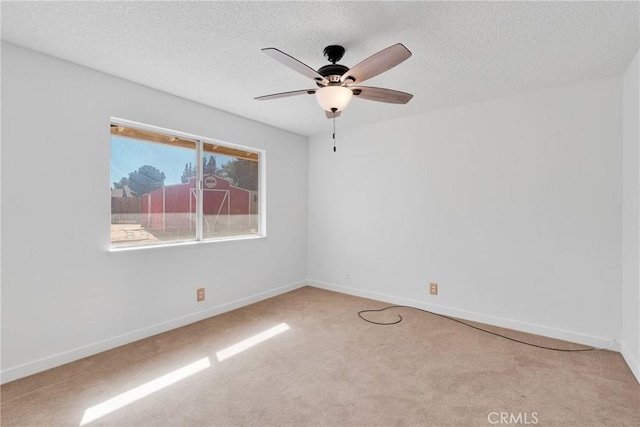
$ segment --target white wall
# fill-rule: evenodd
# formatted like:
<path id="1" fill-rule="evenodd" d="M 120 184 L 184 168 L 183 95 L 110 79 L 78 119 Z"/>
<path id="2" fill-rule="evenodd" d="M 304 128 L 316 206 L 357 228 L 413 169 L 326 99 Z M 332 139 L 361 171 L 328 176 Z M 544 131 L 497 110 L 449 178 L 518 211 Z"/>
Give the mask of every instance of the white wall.
<path id="1" fill-rule="evenodd" d="M 308 278 L 317 286 L 396 303 L 406 303 L 462 317 L 603 347 L 620 336 L 621 230 L 621 77 L 598 80 L 430 113 L 346 131 L 337 130 L 338 152 L 332 153 L 329 133 L 312 137 L 309 148 Z M 439 282 L 440 296 L 428 296 L 428 281 Z"/>
<path id="2" fill-rule="evenodd" d="M 306 277 L 307 142 L 305 138 L 50 57 L 2 43 L 2 382 L 47 368 L 300 286 Z M 267 152 L 268 235 L 266 239 L 109 253 L 110 203 L 110 116 L 114 116 L 263 149 Z M 205 286 L 208 301 L 195 303 L 195 289 Z"/>
<path id="3" fill-rule="evenodd" d="M 639 107 L 640 95 L 640 51 L 635 56 L 623 76 L 623 234 L 623 251 L 622 256 L 623 264 L 622 287 L 622 326 L 621 347 L 622 353 L 636 377 L 640 382 L 640 202 L 640 111 Z"/>

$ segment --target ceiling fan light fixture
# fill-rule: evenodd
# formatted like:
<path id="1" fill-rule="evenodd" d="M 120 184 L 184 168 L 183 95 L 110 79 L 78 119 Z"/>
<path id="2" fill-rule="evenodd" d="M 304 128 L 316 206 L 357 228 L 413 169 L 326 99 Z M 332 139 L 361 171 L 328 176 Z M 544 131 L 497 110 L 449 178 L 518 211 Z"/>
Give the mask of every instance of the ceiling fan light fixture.
<path id="1" fill-rule="evenodd" d="M 352 97 L 353 93 L 349 88 L 342 86 L 327 86 L 319 89 L 315 92 L 318 103 L 325 111 L 336 112 L 344 110 L 348 105 Z"/>

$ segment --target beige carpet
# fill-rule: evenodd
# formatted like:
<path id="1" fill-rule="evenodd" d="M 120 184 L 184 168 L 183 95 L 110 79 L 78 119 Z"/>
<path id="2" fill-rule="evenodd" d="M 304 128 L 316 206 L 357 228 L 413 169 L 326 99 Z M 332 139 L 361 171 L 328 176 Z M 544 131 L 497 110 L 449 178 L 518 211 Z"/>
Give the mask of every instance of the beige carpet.
<path id="1" fill-rule="evenodd" d="M 1 426 L 25 425 L 36 426 L 85 425 L 143 426 L 283 425 L 296 426 L 412 425 L 433 426 L 515 425 L 640 426 L 640 388 L 619 353 L 607 351 L 561 353 L 538 349 L 508 341 L 436 316 L 402 309 L 403 322 L 393 326 L 377 326 L 364 322 L 355 314 L 361 309 L 385 307 L 383 303 L 308 287 L 23 379 L 2 386 Z M 541 344 L 580 349 L 577 345 L 496 328 L 490 329 Z M 232 355 L 233 346 L 255 336 L 254 346 Z M 380 321 L 397 319 L 398 310 L 368 315 Z M 269 331 L 271 337 L 259 334 Z"/>

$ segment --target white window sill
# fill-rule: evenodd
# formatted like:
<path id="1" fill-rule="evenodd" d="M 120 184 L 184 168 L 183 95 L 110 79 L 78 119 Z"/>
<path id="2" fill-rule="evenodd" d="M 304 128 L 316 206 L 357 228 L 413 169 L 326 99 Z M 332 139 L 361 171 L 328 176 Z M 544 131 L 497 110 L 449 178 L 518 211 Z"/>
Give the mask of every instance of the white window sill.
<path id="1" fill-rule="evenodd" d="M 255 236 L 244 236 L 232 237 L 217 239 L 210 239 L 199 241 L 195 241 L 175 242 L 163 244 L 154 244 L 126 247 L 109 247 L 107 252 L 111 253 L 130 252 L 154 250 L 172 248 L 188 247 L 211 244 L 221 244 L 237 242 L 242 242 L 267 239 L 267 236 L 261 235 Z"/>

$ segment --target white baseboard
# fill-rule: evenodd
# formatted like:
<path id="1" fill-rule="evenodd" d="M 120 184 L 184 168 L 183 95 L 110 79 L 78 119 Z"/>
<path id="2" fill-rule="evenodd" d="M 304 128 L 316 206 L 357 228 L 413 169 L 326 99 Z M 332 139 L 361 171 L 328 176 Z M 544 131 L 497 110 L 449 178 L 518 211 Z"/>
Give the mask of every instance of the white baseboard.
<path id="1" fill-rule="evenodd" d="M 637 380 L 640 384 L 640 362 L 634 356 L 624 342 L 621 345 L 621 353 L 627 364 Z"/>
<path id="2" fill-rule="evenodd" d="M 605 348 L 615 351 L 620 351 L 619 343 L 613 338 L 596 337 L 575 332 L 498 317 L 444 306 L 426 303 L 421 301 L 384 294 L 360 289 L 341 286 L 317 281 L 309 280 L 308 284 L 314 287 L 385 302 L 397 305 L 405 305 L 423 309 L 436 313 L 467 320 L 506 328 L 581 344 L 597 348 Z"/>
<path id="3" fill-rule="evenodd" d="M 17 366 L 11 367 L 0 372 L 0 383 L 5 383 L 90 356 L 120 346 L 183 326 L 230 311 L 288 292 L 307 285 L 307 281 L 300 281 L 271 290 L 223 304 L 201 311 L 163 322 L 84 346 Z"/>

